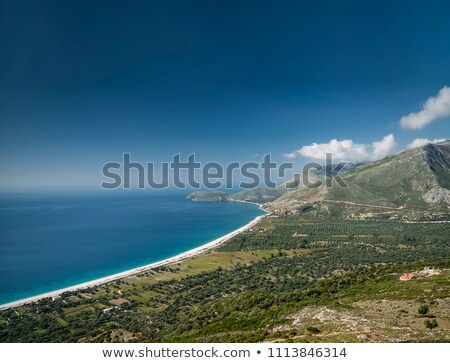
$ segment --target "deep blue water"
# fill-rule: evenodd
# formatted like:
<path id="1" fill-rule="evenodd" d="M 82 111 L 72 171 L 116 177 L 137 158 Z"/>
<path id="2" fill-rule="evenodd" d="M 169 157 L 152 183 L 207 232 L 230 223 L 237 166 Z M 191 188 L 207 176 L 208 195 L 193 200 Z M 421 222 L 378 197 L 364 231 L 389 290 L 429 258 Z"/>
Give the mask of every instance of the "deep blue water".
<path id="1" fill-rule="evenodd" d="M 242 226 L 263 213 L 256 205 L 228 202 L 193 202 L 185 198 L 187 194 L 178 192 L 161 194 L 131 191 L 113 192 L 102 192 L 96 193 L 44 194 L 26 194 L 0 195 L 0 304 L 13 301 L 99 278 L 161 260 L 199 246 Z"/>

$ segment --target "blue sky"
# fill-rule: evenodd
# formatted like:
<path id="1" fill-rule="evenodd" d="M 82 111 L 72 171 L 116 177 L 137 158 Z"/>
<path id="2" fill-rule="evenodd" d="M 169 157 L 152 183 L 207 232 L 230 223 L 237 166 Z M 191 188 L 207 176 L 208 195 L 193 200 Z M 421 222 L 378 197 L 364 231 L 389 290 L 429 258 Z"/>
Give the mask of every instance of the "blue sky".
<path id="1" fill-rule="evenodd" d="M 222 162 L 257 160 L 269 151 L 275 160 L 285 161 L 288 153 L 298 165 L 312 159 L 313 152 L 294 152 L 315 143 L 328 145 L 331 140 L 352 140 L 351 153 L 355 147 L 365 149 L 367 158 L 374 158 L 372 143 L 392 134 L 395 140 L 388 152 L 400 151 L 416 138 L 441 139 L 450 136 L 449 116 L 445 113 L 427 109 L 424 118 L 433 119 L 421 128 L 413 129 L 400 125 L 401 118 L 413 112 L 419 112 L 429 97 L 436 97 L 443 86 L 450 86 L 450 3 L 446 1 L 379 1 L 369 4 L 360 1 L 276 2 L 252 1 L 172 1 L 44 2 L 0 1 L 0 186 L 100 185 L 100 168 L 105 162 L 121 159 L 123 152 L 131 152 L 134 160 L 164 162 L 179 152 L 185 156 L 194 152 L 200 160 Z M 438 102 L 446 106 L 446 94 Z"/>

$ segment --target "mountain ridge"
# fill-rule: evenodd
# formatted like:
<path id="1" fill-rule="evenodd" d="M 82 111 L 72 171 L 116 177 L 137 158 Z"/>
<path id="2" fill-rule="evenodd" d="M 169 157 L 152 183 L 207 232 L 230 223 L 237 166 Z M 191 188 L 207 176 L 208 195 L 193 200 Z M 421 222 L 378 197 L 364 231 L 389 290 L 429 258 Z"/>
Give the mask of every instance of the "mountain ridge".
<path id="1" fill-rule="evenodd" d="M 385 207 L 409 209 L 422 211 L 427 210 L 433 210 L 443 212 L 448 212 L 450 203 L 450 142 L 446 141 L 436 144 L 430 144 L 398 153 L 349 171 L 341 176 L 347 187 L 341 187 L 335 182 L 330 189 L 323 185 L 315 189 L 301 188 L 288 192 L 271 204 L 271 208 L 275 210 L 291 211 L 300 209 L 306 204 L 312 204 L 324 201 L 338 201 L 346 203 L 364 204 Z"/>
<path id="2" fill-rule="evenodd" d="M 324 168 L 320 170 L 310 170 L 310 183 L 321 181 L 321 185 L 315 188 L 306 188 L 300 175 L 300 185 L 292 189 L 287 187 L 293 180 L 288 181 L 274 188 L 262 186 L 237 192 L 233 194 L 219 191 L 209 190 L 199 191 L 191 193 L 187 198 L 197 201 L 244 201 L 262 204 L 274 213 L 282 214 L 311 212 L 313 210 L 340 217 L 348 216 L 349 211 L 358 212 L 382 208 L 386 209 L 419 212 L 448 213 L 450 209 L 450 140 L 434 144 L 430 144 L 402 151 L 373 162 L 349 163 L 338 173 L 344 182 L 346 186 L 341 186 L 333 179 L 336 175 L 327 175 Z M 326 186 L 325 179 L 331 179 L 332 187 Z M 339 208 L 326 206 L 331 203 L 339 204 Z"/>

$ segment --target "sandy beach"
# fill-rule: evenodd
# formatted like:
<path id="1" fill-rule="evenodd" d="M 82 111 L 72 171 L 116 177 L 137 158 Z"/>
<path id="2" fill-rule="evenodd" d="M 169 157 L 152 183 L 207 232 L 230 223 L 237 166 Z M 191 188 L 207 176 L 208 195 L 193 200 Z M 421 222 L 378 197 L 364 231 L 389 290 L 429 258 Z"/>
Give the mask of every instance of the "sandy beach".
<path id="1" fill-rule="evenodd" d="M 111 282 L 118 279 L 138 274 L 150 270 L 154 268 L 171 264 L 198 255 L 214 248 L 220 245 L 244 231 L 252 227 L 267 215 L 262 215 L 257 217 L 245 225 L 231 232 L 212 241 L 198 247 L 161 261 L 156 262 L 136 268 L 125 271 L 94 280 L 42 294 L 0 305 L 0 310 L 2 310 L 22 305 L 45 298 L 55 297 L 65 292 L 79 290 Z M 264 210 L 261 205 L 260 204 L 260 209 Z"/>

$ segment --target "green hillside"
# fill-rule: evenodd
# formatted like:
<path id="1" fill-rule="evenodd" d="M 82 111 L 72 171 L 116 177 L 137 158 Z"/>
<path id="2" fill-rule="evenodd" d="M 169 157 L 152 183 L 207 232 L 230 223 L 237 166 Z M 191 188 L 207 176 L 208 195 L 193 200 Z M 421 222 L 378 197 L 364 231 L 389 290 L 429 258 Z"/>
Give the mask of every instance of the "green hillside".
<path id="1" fill-rule="evenodd" d="M 282 196 L 286 191 L 284 188 L 271 188 L 262 186 L 257 188 L 247 189 L 243 190 L 230 196 L 230 200 L 237 200 L 258 203 L 263 204 L 268 202 L 272 202 Z"/>
<path id="2" fill-rule="evenodd" d="M 193 192 L 185 198 L 190 199 L 194 201 L 225 201 L 229 199 L 230 195 L 230 194 L 225 192 L 213 190 L 201 190 L 203 191 L 199 191 Z"/>

